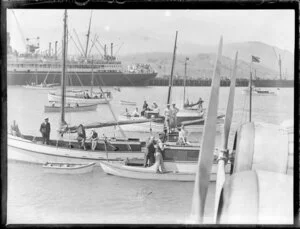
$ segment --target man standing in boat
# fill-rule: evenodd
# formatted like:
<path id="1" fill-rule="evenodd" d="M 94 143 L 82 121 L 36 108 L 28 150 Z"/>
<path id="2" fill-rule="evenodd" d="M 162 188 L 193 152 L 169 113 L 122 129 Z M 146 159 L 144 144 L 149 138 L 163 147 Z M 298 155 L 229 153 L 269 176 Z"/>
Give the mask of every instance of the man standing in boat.
<path id="1" fill-rule="evenodd" d="M 163 133 L 159 133 L 159 138 L 156 142 L 155 149 L 155 160 L 156 164 L 158 162 L 156 170 L 156 173 L 164 173 L 166 171 L 164 166 L 163 157 L 162 155 L 164 150 L 164 144 L 163 142 L 165 134 L 162 132 Z"/>
<path id="2" fill-rule="evenodd" d="M 145 115 L 145 111 L 149 109 L 148 106 L 147 102 L 146 101 L 145 99 L 142 109 L 141 114 L 141 116 L 144 116 Z"/>
<path id="3" fill-rule="evenodd" d="M 148 141 L 146 145 L 146 149 L 144 163 L 144 167 L 147 167 L 147 165 L 152 166 L 154 164 L 155 160 L 154 153 L 155 155 L 155 149 L 154 144 L 155 146 L 154 136 L 151 136 Z M 149 160 L 149 164 L 148 163 Z"/>
<path id="4" fill-rule="evenodd" d="M 175 103 L 172 104 L 173 106 L 171 110 L 171 122 L 170 127 L 171 129 L 175 129 L 177 126 L 177 114 L 179 111 L 179 109 L 177 108 Z"/>
<path id="5" fill-rule="evenodd" d="M 49 145 L 50 137 L 50 132 L 51 130 L 49 120 L 48 118 L 45 118 L 44 122 L 42 123 L 40 127 L 40 131 L 42 135 L 43 139 L 43 144 L 45 144 Z"/>
<path id="6" fill-rule="evenodd" d="M 164 114 L 165 120 L 164 125 L 167 129 L 167 133 L 168 132 L 170 131 L 170 119 L 171 115 L 170 104 L 167 104 L 167 106 L 165 110 L 164 109 Z"/>

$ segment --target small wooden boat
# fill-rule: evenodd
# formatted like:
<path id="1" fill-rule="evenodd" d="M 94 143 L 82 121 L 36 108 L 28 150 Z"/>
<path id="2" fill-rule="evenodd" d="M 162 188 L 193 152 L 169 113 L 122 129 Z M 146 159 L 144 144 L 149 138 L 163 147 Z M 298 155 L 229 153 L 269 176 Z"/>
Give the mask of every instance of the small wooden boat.
<path id="1" fill-rule="evenodd" d="M 267 96 L 275 96 L 278 94 L 275 91 L 263 90 L 262 89 L 253 87 L 252 90 L 252 95 Z M 250 94 L 250 92 L 249 88 L 247 88 L 243 90 L 243 93 L 246 94 Z"/>
<path id="2" fill-rule="evenodd" d="M 165 167 L 167 172 L 161 173 L 156 173 L 156 169 L 158 165 L 158 161 L 150 167 L 146 167 L 130 166 L 122 164 L 117 162 L 99 161 L 100 165 L 105 173 L 112 175 L 123 177 L 138 179 L 147 180 L 156 180 L 179 181 L 187 181 L 194 182 L 196 173 L 197 161 L 181 162 L 164 162 Z M 217 168 L 215 163 L 210 177 L 210 181 L 216 181 L 216 174 Z M 227 174 L 231 170 L 228 166 Z"/>
<path id="3" fill-rule="evenodd" d="M 96 96 L 94 97 L 88 98 L 84 98 L 81 94 L 79 95 L 76 94 L 72 95 L 70 94 L 65 96 L 66 102 L 66 103 L 70 103 L 87 104 L 107 104 L 110 99 L 111 101 L 111 97 L 106 97 L 106 95 L 104 95 L 105 97 Z M 61 96 L 62 95 L 51 92 L 53 93 L 48 93 L 48 101 L 51 102 L 60 102 L 61 100 Z"/>
<path id="4" fill-rule="evenodd" d="M 54 89 L 56 85 L 57 86 L 59 85 L 57 84 L 32 84 L 34 85 L 26 84 L 28 85 L 23 85 L 24 88 L 30 89 L 34 89 L 45 90 Z"/>
<path id="5" fill-rule="evenodd" d="M 91 172 L 96 164 L 95 162 L 86 164 L 65 163 L 50 162 L 45 162 L 47 163 L 43 164 L 44 172 L 48 173 L 67 174 L 81 174 Z"/>
<path id="6" fill-rule="evenodd" d="M 64 112 L 76 112 L 91 111 L 95 111 L 97 108 L 97 104 L 88 104 L 86 105 L 81 105 L 65 106 Z M 57 106 L 56 105 L 52 106 L 44 106 L 44 111 L 47 112 L 60 112 L 61 110 L 61 106 Z"/>
<path id="7" fill-rule="evenodd" d="M 120 99 L 120 104 L 125 105 L 135 106 L 138 104 L 135 102 L 127 101 L 121 100 Z"/>

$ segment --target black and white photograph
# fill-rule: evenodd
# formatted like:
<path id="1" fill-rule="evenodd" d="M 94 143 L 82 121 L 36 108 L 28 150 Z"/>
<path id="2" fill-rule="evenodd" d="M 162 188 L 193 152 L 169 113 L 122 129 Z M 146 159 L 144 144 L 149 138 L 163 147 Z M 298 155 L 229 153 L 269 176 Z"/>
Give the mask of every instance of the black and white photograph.
<path id="1" fill-rule="evenodd" d="M 6 225 L 23 224 L 117 224 L 152 225 L 215 224 L 294 225 L 294 118 L 296 63 L 296 9 L 286 7 L 275 9 L 56 9 L 6 8 L 6 35 L 7 125 L 7 205 Z"/>

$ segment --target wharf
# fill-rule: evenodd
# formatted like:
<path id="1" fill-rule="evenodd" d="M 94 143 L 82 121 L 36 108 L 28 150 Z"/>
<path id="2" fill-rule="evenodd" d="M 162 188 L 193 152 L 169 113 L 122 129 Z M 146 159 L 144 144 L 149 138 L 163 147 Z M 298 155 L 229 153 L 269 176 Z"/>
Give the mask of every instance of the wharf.
<path id="1" fill-rule="evenodd" d="M 259 87 L 281 87 L 290 88 L 294 87 L 294 80 L 278 80 L 262 79 L 252 80 L 254 86 Z M 205 86 L 209 87 L 211 84 L 211 79 L 189 79 L 187 80 L 186 81 L 186 86 Z M 169 79 L 165 78 L 155 78 L 148 81 L 148 85 L 151 86 L 168 86 L 169 84 Z M 239 87 L 247 87 L 250 80 L 246 79 L 236 79 L 236 86 Z M 184 80 L 182 79 L 174 79 L 173 82 L 173 86 L 183 86 L 184 84 Z M 230 80 L 228 79 L 221 79 L 221 86 L 225 87 L 229 87 L 230 85 Z"/>

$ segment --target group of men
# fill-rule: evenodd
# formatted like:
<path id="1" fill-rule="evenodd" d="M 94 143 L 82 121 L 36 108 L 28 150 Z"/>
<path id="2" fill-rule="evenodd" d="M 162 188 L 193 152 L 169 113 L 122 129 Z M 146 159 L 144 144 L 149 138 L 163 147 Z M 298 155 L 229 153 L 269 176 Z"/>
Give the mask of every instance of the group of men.
<path id="1" fill-rule="evenodd" d="M 172 107 L 171 109 L 170 104 L 167 104 L 167 106 L 165 110 L 164 111 L 164 118 L 165 116 L 164 126 L 167 130 L 168 133 L 176 128 L 177 128 L 177 114 L 179 111 L 178 107 L 177 109 L 175 102 L 174 104 L 173 102 Z"/>
<path id="2" fill-rule="evenodd" d="M 51 127 L 49 122 L 49 118 L 45 118 L 43 123 L 42 123 L 40 127 L 40 131 L 42 135 L 43 140 L 43 144 L 45 144 L 49 145 L 50 141 L 50 135 Z M 86 149 L 86 145 L 85 143 L 87 139 L 86 136 L 86 134 L 84 126 L 81 124 L 80 124 L 77 129 L 77 140 L 80 145 L 80 148 L 83 148 L 85 151 Z M 98 133 L 93 129 L 91 132 L 91 134 L 88 140 L 91 140 L 91 149 L 94 150 L 96 149 L 98 140 Z M 12 131 L 13 130 L 17 128 L 15 126 L 14 129 L 12 127 Z"/>
<path id="3" fill-rule="evenodd" d="M 154 136 L 151 136 L 148 140 L 146 144 L 146 149 L 144 161 L 144 167 L 151 166 L 155 164 L 155 162 L 157 163 L 156 172 L 157 173 L 164 173 L 166 170 L 164 166 L 163 157 L 162 155 L 165 148 L 165 143 L 164 145 L 165 139 L 165 133 L 161 132 L 163 133 L 159 133 L 159 138 L 157 139 L 154 138 Z"/>

